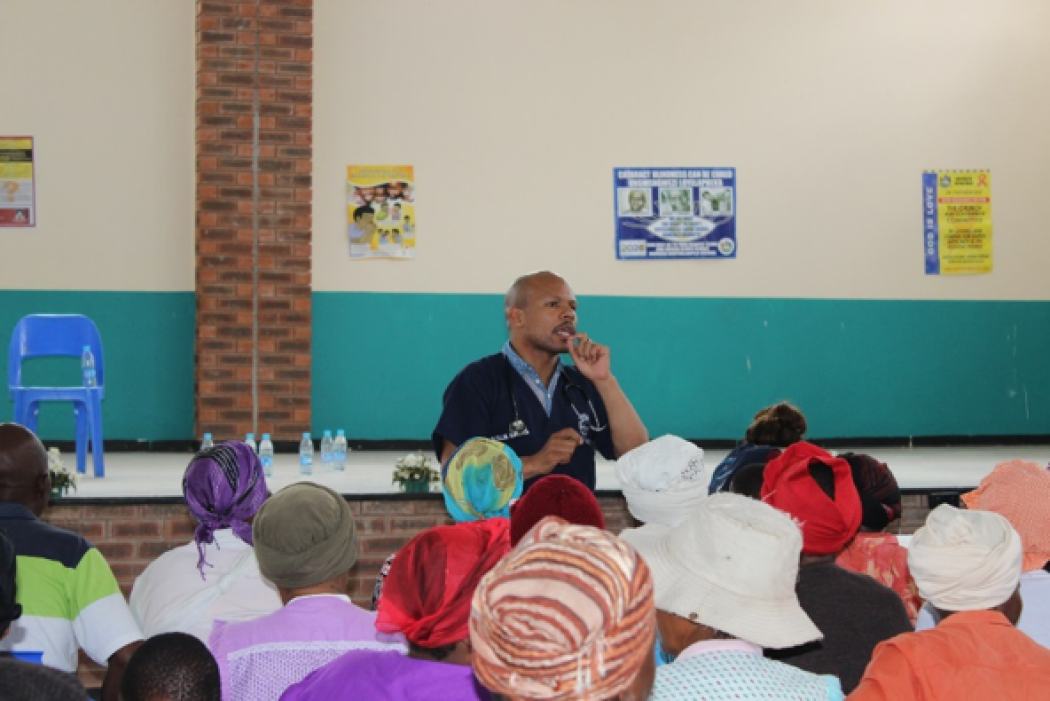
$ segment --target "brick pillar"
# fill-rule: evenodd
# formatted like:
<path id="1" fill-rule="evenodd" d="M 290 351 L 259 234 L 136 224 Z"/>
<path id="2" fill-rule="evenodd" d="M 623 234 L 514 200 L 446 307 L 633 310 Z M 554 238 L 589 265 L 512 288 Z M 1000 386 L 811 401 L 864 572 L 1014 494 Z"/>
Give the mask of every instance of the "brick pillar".
<path id="1" fill-rule="evenodd" d="M 313 0 L 198 1 L 197 37 L 196 344 L 196 435 L 211 431 L 217 440 L 233 439 L 250 431 L 271 433 L 275 440 L 292 440 L 310 428 L 311 318 L 312 33 Z"/>

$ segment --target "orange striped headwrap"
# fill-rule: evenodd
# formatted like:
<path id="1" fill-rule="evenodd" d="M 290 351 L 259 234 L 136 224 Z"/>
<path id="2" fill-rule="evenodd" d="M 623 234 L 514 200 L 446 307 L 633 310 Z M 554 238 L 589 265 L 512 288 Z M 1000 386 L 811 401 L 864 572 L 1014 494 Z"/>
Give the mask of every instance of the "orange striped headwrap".
<path id="1" fill-rule="evenodd" d="M 488 690 L 518 699 L 608 699 L 628 689 L 648 659 L 652 656 L 655 628 L 652 578 L 647 564 L 629 544 L 607 532 L 586 526 L 572 525 L 555 516 L 541 520 L 501 562 L 482 579 L 473 597 L 470 625 L 475 675 Z"/>

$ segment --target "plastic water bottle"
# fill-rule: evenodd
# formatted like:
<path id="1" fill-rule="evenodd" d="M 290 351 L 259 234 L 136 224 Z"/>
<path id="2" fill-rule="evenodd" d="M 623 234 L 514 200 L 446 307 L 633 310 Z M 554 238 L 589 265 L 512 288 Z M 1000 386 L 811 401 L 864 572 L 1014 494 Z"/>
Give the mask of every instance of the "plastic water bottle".
<path id="1" fill-rule="evenodd" d="M 200 445 L 200 450 L 202 450 L 213 447 L 214 445 L 213 437 L 211 433 L 204 433 L 203 438 Z"/>
<path id="2" fill-rule="evenodd" d="M 244 443 L 253 450 L 251 451 L 258 453 L 257 445 L 255 439 L 254 433 L 247 433 Z"/>
<path id="3" fill-rule="evenodd" d="M 343 429 L 339 429 L 333 443 L 333 469 L 341 472 L 345 470 L 348 448 L 346 437 Z"/>
<path id="4" fill-rule="evenodd" d="M 84 345 L 82 355 L 82 364 L 83 382 L 85 387 L 92 388 L 97 386 L 97 377 L 96 373 L 95 360 L 92 352 L 90 346 Z"/>
<path id="5" fill-rule="evenodd" d="M 333 458 L 333 440 L 330 430 L 324 430 L 321 445 L 322 467 L 327 470 L 332 468 Z"/>
<path id="6" fill-rule="evenodd" d="M 261 440 L 258 453 L 263 467 L 265 476 L 268 477 L 273 477 L 273 462 L 274 448 L 271 439 L 270 434 L 264 433 Z"/>
<path id="7" fill-rule="evenodd" d="M 314 447 L 311 436 L 309 432 L 304 432 L 299 451 L 300 467 L 300 475 L 313 475 L 313 465 Z"/>

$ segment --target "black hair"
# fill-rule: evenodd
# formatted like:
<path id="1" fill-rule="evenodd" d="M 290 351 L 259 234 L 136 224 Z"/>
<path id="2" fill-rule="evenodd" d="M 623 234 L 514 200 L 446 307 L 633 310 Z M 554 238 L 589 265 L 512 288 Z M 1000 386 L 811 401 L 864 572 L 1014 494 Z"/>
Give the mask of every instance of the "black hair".
<path id="1" fill-rule="evenodd" d="M 758 463 L 751 463 L 739 469 L 733 477 L 728 491 L 737 494 L 749 497 L 757 500 L 761 498 L 761 490 L 764 479 L 764 470 L 767 464 L 760 462 Z"/>
<path id="2" fill-rule="evenodd" d="M 123 701 L 146 701 L 160 697 L 176 701 L 220 701 L 221 693 L 219 668 L 212 654 L 200 639 L 185 633 L 174 632 L 156 635 L 145 642 L 132 656 L 127 665 L 121 684 L 121 697 Z"/>
<path id="3" fill-rule="evenodd" d="M 438 661 L 443 661 L 449 657 L 454 651 L 457 644 L 453 643 L 448 645 L 432 648 L 420 646 L 410 641 L 409 643 L 411 651 L 416 654 L 421 654 Z"/>
<path id="4" fill-rule="evenodd" d="M 366 214 L 375 214 L 375 210 L 371 206 L 367 205 L 357 207 L 354 211 L 353 218 L 355 222 L 362 216 Z"/>
<path id="5" fill-rule="evenodd" d="M 835 480 L 833 468 L 817 460 L 811 460 L 808 469 L 810 474 L 814 480 L 826 495 L 833 501 L 835 500 Z"/>
<path id="6" fill-rule="evenodd" d="M 88 693 L 74 675 L 49 667 L 13 658 L 0 657 L 0 687 L 4 701 L 83 701 L 88 698 Z"/>
<path id="7" fill-rule="evenodd" d="M 807 430 L 807 423 L 801 411 L 787 402 L 782 402 L 760 410 L 754 417 L 752 425 L 748 428 L 745 434 L 746 442 L 755 445 L 785 448 L 803 439 Z"/>

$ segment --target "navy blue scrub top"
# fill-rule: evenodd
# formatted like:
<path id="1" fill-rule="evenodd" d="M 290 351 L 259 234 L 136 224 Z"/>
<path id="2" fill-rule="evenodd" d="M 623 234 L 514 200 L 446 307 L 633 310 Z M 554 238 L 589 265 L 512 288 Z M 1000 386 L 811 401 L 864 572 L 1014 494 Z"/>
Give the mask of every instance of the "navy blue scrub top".
<path id="1" fill-rule="evenodd" d="M 573 366 L 564 364 L 553 396 L 551 413 L 549 417 L 535 394 L 501 352 L 468 364 L 450 383 L 443 396 L 443 410 L 432 436 L 433 447 L 440 459 L 444 439 L 457 447 L 470 438 L 481 436 L 504 442 L 522 456 L 533 456 L 545 446 L 551 435 L 569 426 L 580 433 L 585 442 L 574 451 L 569 463 L 557 466 L 550 474 L 563 474 L 575 478 L 593 491 L 595 487 L 595 449 L 610 461 L 615 457 L 606 409 L 596 388 Z M 509 438 L 510 426 L 514 419 L 514 405 L 507 391 L 514 391 L 520 418 L 526 425 L 530 435 Z M 526 490 L 540 477 L 536 477 L 523 483 Z M 601 431 L 594 431 L 592 426 L 606 427 Z"/>

